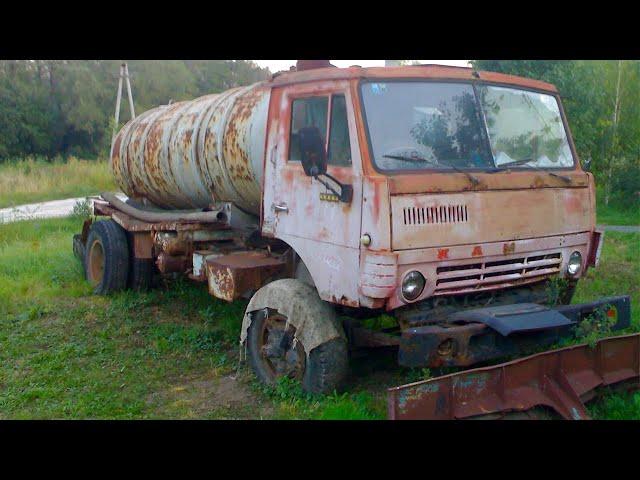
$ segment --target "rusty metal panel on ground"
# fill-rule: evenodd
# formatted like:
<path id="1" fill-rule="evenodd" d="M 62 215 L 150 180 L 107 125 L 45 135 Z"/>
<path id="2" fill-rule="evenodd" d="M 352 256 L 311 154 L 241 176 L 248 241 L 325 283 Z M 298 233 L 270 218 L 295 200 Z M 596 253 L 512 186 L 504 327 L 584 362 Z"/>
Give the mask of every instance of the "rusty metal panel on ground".
<path id="1" fill-rule="evenodd" d="M 589 419 L 583 402 L 593 397 L 594 389 L 624 383 L 636 388 L 640 387 L 640 333 L 602 339 L 593 347 L 583 344 L 546 352 L 490 367 L 480 368 L 388 389 L 388 415 L 390 419 L 409 420 L 435 420 L 472 418 L 501 412 L 524 411 L 541 406 L 551 408 L 565 419 Z"/>

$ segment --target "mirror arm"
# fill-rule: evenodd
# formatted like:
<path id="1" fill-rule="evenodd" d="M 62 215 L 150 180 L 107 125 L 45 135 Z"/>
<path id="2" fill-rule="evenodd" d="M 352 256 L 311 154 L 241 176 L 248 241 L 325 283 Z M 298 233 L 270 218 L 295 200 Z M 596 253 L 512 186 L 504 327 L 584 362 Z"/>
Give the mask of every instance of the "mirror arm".
<path id="1" fill-rule="evenodd" d="M 335 178 L 327 173 L 322 173 L 313 177 L 317 180 L 333 193 L 339 197 L 340 201 L 346 203 L 350 203 L 352 199 L 353 195 L 353 188 L 351 185 L 347 185 L 343 184 Z M 336 191 L 331 185 L 319 178 L 319 175 L 323 175 L 327 177 L 338 185 L 340 186 L 340 192 Z"/>

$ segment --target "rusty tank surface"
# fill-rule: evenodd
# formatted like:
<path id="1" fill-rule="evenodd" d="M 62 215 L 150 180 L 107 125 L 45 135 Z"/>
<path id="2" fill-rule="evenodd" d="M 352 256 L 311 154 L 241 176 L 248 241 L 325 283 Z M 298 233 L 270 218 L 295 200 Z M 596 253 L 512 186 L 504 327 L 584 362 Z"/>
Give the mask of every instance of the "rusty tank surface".
<path id="1" fill-rule="evenodd" d="M 114 138 L 110 158 L 110 165 L 117 184 L 125 194 L 134 199 L 145 199 L 160 207 L 177 209 L 206 208 L 217 202 L 231 202 L 244 212 L 259 215 L 267 118 L 270 90 L 260 83 L 237 88 L 187 101 L 165 105 L 149 110 L 127 123 Z"/>

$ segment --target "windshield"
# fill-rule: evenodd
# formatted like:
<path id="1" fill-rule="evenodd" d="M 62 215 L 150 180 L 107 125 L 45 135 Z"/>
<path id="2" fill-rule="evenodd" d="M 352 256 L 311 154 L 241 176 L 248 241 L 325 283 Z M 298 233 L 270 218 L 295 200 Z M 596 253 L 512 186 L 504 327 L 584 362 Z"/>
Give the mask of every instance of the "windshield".
<path id="1" fill-rule="evenodd" d="M 480 85 L 475 89 L 468 83 L 393 81 L 389 82 L 363 82 L 361 87 L 364 110 L 375 164 L 382 170 L 452 169 L 494 169 L 503 165 L 513 168 L 527 168 L 572 167 L 574 163 L 557 102 L 553 96 L 519 89 Z"/>

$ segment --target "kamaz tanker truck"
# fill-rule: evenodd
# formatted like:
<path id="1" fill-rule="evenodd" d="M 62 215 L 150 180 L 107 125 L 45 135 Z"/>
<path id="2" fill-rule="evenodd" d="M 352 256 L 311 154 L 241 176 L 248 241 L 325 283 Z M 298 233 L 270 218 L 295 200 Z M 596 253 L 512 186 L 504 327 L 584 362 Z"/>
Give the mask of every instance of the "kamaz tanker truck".
<path id="1" fill-rule="evenodd" d="M 155 275 L 178 272 L 206 285 L 212 296 L 225 301 L 249 299 L 238 338 L 257 379 L 270 384 L 283 375 L 299 380 L 308 392 L 328 392 L 339 387 L 347 372 L 350 353 L 361 348 L 396 347 L 399 364 L 410 367 L 468 366 L 551 344 L 596 309 L 606 307 L 620 329 L 629 325 L 629 297 L 615 297 L 581 305 L 569 304 L 577 283 L 598 261 L 603 236 L 595 224 L 594 176 L 582 169 L 558 93 L 553 85 L 537 80 L 464 68 L 432 65 L 371 68 L 337 68 L 319 61 L 299 61 L 297 67 L 260 83 L 154 108 L 129 121 L 113 139 L 110 168 L 127 201 L 107 192 L 94 203 L 94 216 L 74 239 L 74 247 L 97 294 L 150 286 Z M 395 320 L 387 329 L 367 330 L 365 320 L 385 314 Z"/>

